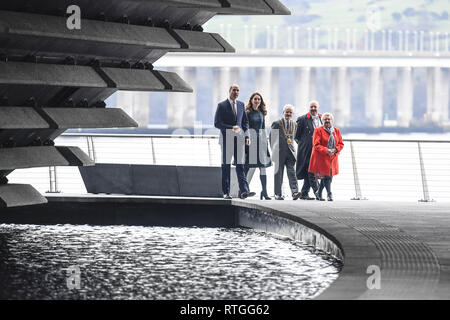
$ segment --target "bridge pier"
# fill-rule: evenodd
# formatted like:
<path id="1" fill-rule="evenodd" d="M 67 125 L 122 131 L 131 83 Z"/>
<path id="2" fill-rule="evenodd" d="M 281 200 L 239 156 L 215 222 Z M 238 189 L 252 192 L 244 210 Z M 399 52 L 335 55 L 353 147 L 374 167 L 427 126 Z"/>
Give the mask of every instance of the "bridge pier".
<path id="1" fill-rule="evenodd" d="M 167 119 L 169 128 L 173 128 L 194 127 L 196 116 L 196 67 L 175 67 L 173 68 L 169 68 L 169 71 L 176 73 L 189 84 L 193 89 L 193 93 L 184 93 L 174 92 L 169 94 L 167 98 Z"/>
<path id="2" fill-rule="evenodd" d="M 257 90 L 261 93 L 266 104 L 267 110 L 266 126 L 268 126 L 274 121 L 280 118 L 279 105 L 279 69 L 271 67 L 260 67 L 255 69 L 255 86 Z"/>
<path id="3" fill-rule="evenodd" d="M 225 100 L 229 95 L 229 89 L 231 85 L 235 83 L 239 85 L 239 69 L 234 67 L 213 67 L 213 91 L 212 116 L 214 116 L 217 106 L 218 102 Z M 239 98 L 242 100 L 242 97 Z"/>
<path id="4" fill-rule="evenodd" d="M 445 122 L 449 120 L 448 109 L 448 103 L 449 95 L 448 91 L 449 85 L 449 75 L 448 70 L 443 70 L 437 66 L 433 68 L 428 68 L 427 73 L 427 113 L 428 119 L 434 122 L 439 123 Z"/>
<path id="5" fill-rule="evenodd" d="M 337 68 L 332 68 L 331 76 L 332 80 L 331 94 L 332 100 L 332 107 L 333 113 L 335 120 L 335 125 L 338 127 L 347 127 L 349 123 L 351 111 L 350 106 L 350 83 L 348 73 L 348 69 L 345 67 L 339 67 Z"/>
<path id="6" fill-rule="evenodd" d="M 402 67 L 397 69 L 397 127 L 409 127 L 411 121 L 413 117 L 413 86 L 412 67 Z"/>
<path id="7" fill-rule="evenodd" d="M 296 67 L 295 70 L 295 106 L 298 112 L 301 110 L 308 110 L 309 106 L 308 105 L 309 101 L 316 99 L 316 69 L 309 67 Z"/>
<path id="8" fill-rule="evenodd" d="M 366 69 L 366 81 L 365 104 L 365 108 L 366 126 L 371 127 L 377 128 L 382 126 L 383 116 L 383 88 L 382 71 L 380 67 L 374 67 Z"/>
<path id="9" fill-rule="evenodd" d="M 149 119 L 149 102 L 150 96 L 149 92 L 140 91 L 138 92 L 133 92 L 134 100 L 133 110 L 134 116 L 134 120 L 138 122 L 140 128 L 141 127 L 146 128 L 148 127 Z"/>
<path id="10" fill-rule="evenodd" d="M 133 91 L 117 91 L 117 107 L 123 110 L 139 124 L 139 127 L 147 128 L 149 121 L 149 92 Z"/>

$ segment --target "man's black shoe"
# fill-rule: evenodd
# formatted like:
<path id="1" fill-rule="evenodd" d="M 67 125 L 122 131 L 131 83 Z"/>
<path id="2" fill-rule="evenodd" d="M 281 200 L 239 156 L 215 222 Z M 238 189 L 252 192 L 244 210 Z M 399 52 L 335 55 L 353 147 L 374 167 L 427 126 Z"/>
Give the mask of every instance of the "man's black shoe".
<path id="1" fill-rule="evenodd" d="M 302 195 L 301 194 L 300 199 L 305 200 L 314 200 L 316 199 L 308 196 L 310 195 Z"/>
<path id="2" fill-rule="evenodd" d="M 279 195 L 275 195 L 274 199 L 275 197 L 275 200 L 284 200 L 284 197 Z"/>
<path id="3" fill-rule="evenodd" d="M 245 199 L 245 198 L 254 196 L 257 194 L 254 192 L 242 192 L 241 194 L 240 192 L 240 197 L 241 199 Z"/>
<path id="4" fill-rule="evenodd" d="M 223 199 L 232 199 L 232 197 L 228 194 L 224 194 L 223 197 Z"/>
<path id="5" fill-rule="evenodd" d="M 293 193 L 292 196 L 293 200 L 296 200 L 301 197 L 301 193 L 297 192 L 295 193 Z"/>
<path id="6" fill-rule="evenodd" d="M 331 192 L 329 195 L 328 193 L 327 200 L 329 201 L 333 201 L 333 197 Z"/>

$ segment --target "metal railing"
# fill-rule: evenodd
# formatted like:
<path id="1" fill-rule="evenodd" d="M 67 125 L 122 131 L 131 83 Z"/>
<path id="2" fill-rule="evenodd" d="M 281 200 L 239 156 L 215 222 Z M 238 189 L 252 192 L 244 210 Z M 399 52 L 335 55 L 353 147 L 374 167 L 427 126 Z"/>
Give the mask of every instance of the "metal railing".
<path id="1" fill-rule="evenodd" d="M 334 51 L 338 50 L 347 51 L 375 51 L 398 52 L 449 53 L 449 32 L 413 30 L 399 30 L 375 28 L 368 29 L 346 28 L 286 26 L 266 25 L 268 26 L 244 25 L 221 24 L 208 29 L 209 32 L 218 32 L 229 42 L 239 50 L 325 50 Z M 237 38 L 232 35 L 239 35 Z"/>
<path id="2" fill-rule="evenodd" d="M 380 200 L 389 200 L 450 201 L 450 140 L 414 140 L 354 139 L 344 139 L 345 146 L 339 157 L 340 173 L 333 180 L 332 188 L 335 199 Z M 218 136 L 204 135 L 141 135 L 95 134 L 65 134 L 56 139 L 56 144 L 78 146 L 99 163 L 111 163 L 208 166 L 220 166 L 220 147 L 218 143 Z M 77 167 L 49 167 L 16 170 L 8 177 L 11 183 L 30 183 L 42 192 L 87 193 Z M 267 169 L 269 193 L 273 193 L 273 166 Z M 260 187 L 257 170 L 250 184 L 252 190 L 259 191 Z M 290 194 L 287 177 L 284 178 L 283 191 L 286 196 Z M 301 189 L 302 181 L 298 181 Z"/>

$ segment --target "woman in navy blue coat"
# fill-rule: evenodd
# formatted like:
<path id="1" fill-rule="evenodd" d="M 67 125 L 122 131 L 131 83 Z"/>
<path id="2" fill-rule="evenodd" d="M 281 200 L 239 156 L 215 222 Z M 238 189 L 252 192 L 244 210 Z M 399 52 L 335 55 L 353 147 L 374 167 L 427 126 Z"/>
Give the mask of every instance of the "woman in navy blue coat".
<path id="1" fill-rule="evenodd" d="M 245 152 L 246 150 L 245 173 L 247 175 L 250 168 L 260 168 L 260 178 L 262 189 L 260 196 L 260 200 L 264 197 L 267 201 L 271 199 L 267 193 L 267 183 L 266 168 L 272 165 L 268 146 L 267 135 L 265 129 L 265 117 L 267 113 L 266 106 L 262 97 L 257 91 L 250 96 L 249 101 L 246 107 L 246 111 L 249 123 L 250 140 L 253 141 L 251 145 L 246 147 Z"/>

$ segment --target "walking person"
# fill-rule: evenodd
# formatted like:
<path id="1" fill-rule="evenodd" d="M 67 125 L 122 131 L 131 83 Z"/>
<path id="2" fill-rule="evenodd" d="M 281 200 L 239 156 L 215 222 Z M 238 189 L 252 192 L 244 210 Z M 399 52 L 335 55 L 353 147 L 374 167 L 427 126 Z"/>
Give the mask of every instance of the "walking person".
<path id="1" fill-rule="evenodd" d="M 250 138 L 252 142 L 251 146 L 246 146 L 246 150 L 245 173 L 248 180 L 248 170 L 259 168 L 262 190 L 260 194 L 260 199 L 271 200 L 267 192 L 267 181 L 266 168 L 272 165 L 270 156 L 265 128 L 265 117 L 267 114 L 266 106 L 262 97 L 258 92 L 254 92 L 250 97 L 246 107 L 246 111 L 249 122 L 249 126 Z"/>
<path id="2" fill-rule="evenodd" d="M 339 129 L 333 126 L 334 118 L 331 113 L 324 113 L 322 116 L 323 125 L 315 129 L 313 136 L 313 148 L 309 168 L 309 172 L 315 174 L 316 179 L 321 179 L 318 194 L 319 200 L 324 201 L 322 194 L 323 188 L 325 187 L 327 191 L 327 201 L 333 201 L 333 196 L 331 190 L 331 184 L 333 176 L 337 175 L 339 172 L 338 156 L 344 146 L 341 133 Z"/>
<path id="3" fill-rule="evenodd" d="M 294 107 L 288 104 L 283 107 L 283 118 L 272 123 L 271 128 L 270 140 L 272 151 L 272 158 L 274 162 L 276 162 L 274 179 L 275 191 L 275 200 L 284 200 L 282 193 L 282 188 L 284 169 L 286 166 L 286 169 L 293 200 L 297 200 L 300 196 L 298 189 L 298 185 L 295 172 L 296 153 L 294 145 L 294 140 L 296 128 L 296 124 L 292 119 L 294 112 Z"/>
<path id="4" fill-rule="evenodd" d="M 296 122 L 297 126 L 295 140 L 298 144 L 297 151 L 296 174 L 298 180 L 304 180 L 301 192 L 300 199 L 307 200 L 313 200 L 315 199 L 309 196 L 309 191 L 311 187 L 318 201 L 319 199 L 317 192 L 319 187 L 316 179 L 313 173 L 308 172 L 312 150 L 313 144 L 313 133 L 316 128 L 322 125 L 321 116 L 318 112 L 319 110 L 319 103 L 313 100 L 309 104 L 309 112 L 306 114 L 299 117 Z"/>
<path id="5" fill-rule="evenodd" d="M 239 186 L 239 195 L 243 200 L 247 197 L 254 196 L 255 192 L 250 192 L 247 180 L 244 172 L 245 152 L 244 144 L 249 146 L 251 142 L 248 133 L 248 120 L 243 102 L 237 100 L 239 93 L 239 87 L 236 83 L 230 86 L 228 99 L 223 101 L 218 104 L 215 115 L 214 122 L 215 127 L 220 129 L 220 138 L 219 143 L 221 144 L 222 156 L 222 190 L 224 199 L 231 199 L 230 192 L 230 166 L 232 157 L 236 165 L 236 170 Z"/>

